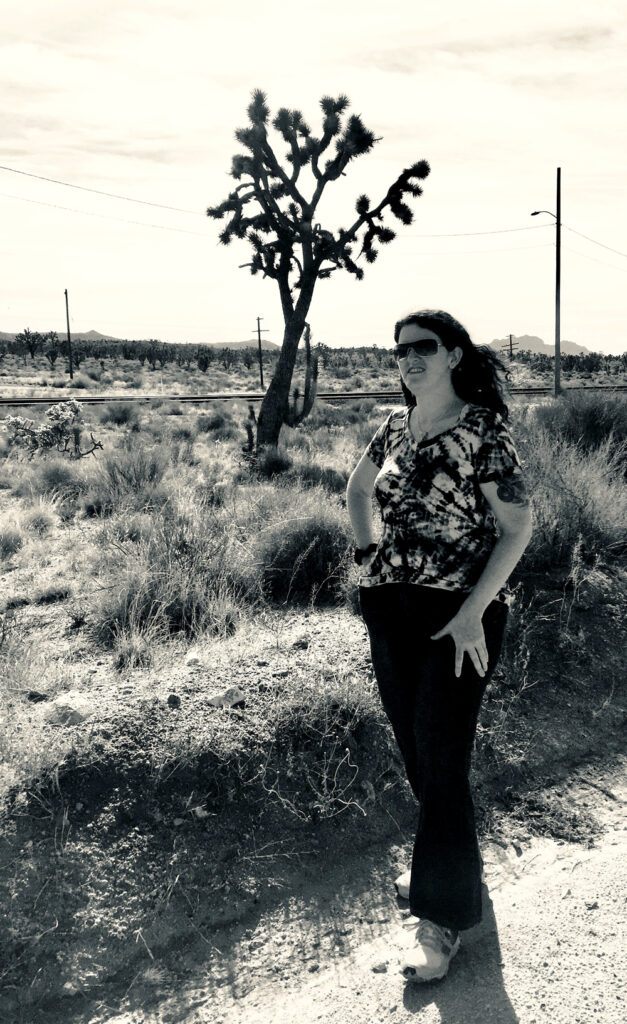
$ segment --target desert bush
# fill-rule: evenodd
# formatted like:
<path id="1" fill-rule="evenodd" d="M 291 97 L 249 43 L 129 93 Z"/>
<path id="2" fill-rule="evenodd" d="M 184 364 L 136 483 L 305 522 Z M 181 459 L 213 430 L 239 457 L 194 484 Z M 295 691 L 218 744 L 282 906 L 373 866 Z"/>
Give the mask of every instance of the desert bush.
<path id="1" fill-rule="evenodd" d="M 296 479 L 306 487 L 310 487 L 320 485 L 330 492 L 343 495 L 346 490 L 348 479 L 348 473 L 343 470 L 338 470 L 330 466 L 321 466 L 313 462 L 308 462 L 301 464 L 295 464 L 286 475 L 286 479 Z"/>
<path id="2" fill-rule="evenodd" d="M 227 410 L 221 410 L 209 413 L 202 413 L 198 415 L 196 422 L 197 432 L 202 433 L 207 433 L 224 427 L 232 423 L 232 414 Z"/>
<path id="3" fill-rule="evenodd" d="M 72 380 L 67 381 L 66 386 L 71 389 L 87 389 L 93 386 L 93 382 L 83 373 L 76 373 Z"/>
<path id="4" fill-rule="evenodd" d="M 106 404 L 99 412 L 98 417 L 101 423 L 111 423 L 119 426 L 124 425 L 132 426 L 139 421 L 139 414 L 137 408 L 130 402 L 118 402 Z"/>
<path id="5" fill-rule="evenodd" d="M 627 520 L 627 490 L 622 479 L 620 453 L 613 451 L 611 437 L 584 455 L 578 446 L 553 436 L 544 429 L 536 427 L 529 432 L 519 431 L 517 439 L 534 511 L 534 532 L 521 564 L 522 569 L 545 571 L 570 564 L 576 547 L 580 546 L 582 559 L 589 561 L 598 556 L 607 559 L 624 556 L 627 551 L 625 524 Z"/>
<path id="6" fill-rule="evenodd" d="M 141 510 L 164 504 L 168 499 L 168 493 L 163 481 L 169 462 L 167 451 L 134 446 L 106 457 L 99 465 L 89 488 L 82 501 L 83 510 L 88 515 L 111 515 L 113 511 L 122 507 L 128 510 Z"/>
<path id="7" fill-rule="evenodd" d="M 292 461 L 288 455 L 277 448 L 270 447 L 264 450 L 255 464 L 256 474 L 261 478 L 270 479 L 280 475 L 290 469 L 292 465 Z"/>
<path id="8" fill-rule="evenodd" d="M 231 546 L 228 536 L 215 517 L 189 505 L 184 511 L 173 503 L 155 513 L 153 530 L 147 538 L 128 551 L 124 572 L 120 577 L 119 554 L 111 565 L 112 583 L 93 600 L 90 617 L 92 633 L 97 641 L 112 647 L 123 631 L 163 630 L 164 634 L 181 633 L 193 636 L 208 632 L 219 636 L 234 632 L 247 591 L 246 581 L 235 577 L 229 555 Z"/>
<path id="9" fill-rule="evenodd" d="M 584 453 L 598 448 L 609 439 L 611 451 L 619 453 L 619 461 L 627 474 L 627 397 L 618 393 L 610 395 L 599 394 L 574 393 L 563 395 L 549 402 L 530 407 L 529 414 L 534 422 L 545 429 L 550 435 L 578 445 Z"/>
<path id="10" fill-rule="evenodd" d="M 19 496 L 26 497 L 46 496 L 54 498 L 57 510 L 64 518 L 73 513 L 80 497 L 89 486 L 89 477 L 78 463 L 65 461 L 57 456 L 28 467 L 15 481 L 13 492 Z"/>
<path id="11" fill-rule="evenodd" d="M 23 527 L 27 532 L 37 534 L 40 536 L 47 536 L 58 522 L 59 518 L 57 510 L 58 502 L 50 499 L 39 496 L 34 506 L 23 512 L 21 518 Z"/>
<path id="12" fill-rule="evenodd" d="M 10 523 L 6 521 L 0 523 L 0 560 L 5 560 L 18 552 L 23 545 L 24 541 L 23 533 L 20 526 L 16 523 Z"/>
<path id="13" fill-rule="evenodd" d="M 276 489 L 274 496 L 269 495 L 257 505 L 258 527 L 249 539 L 254 562 L 258 567 L 263 592 L 269 599 L 286 603 L 333 603 L 340 600 L 342 584 L 349 565 L 348 551 L 352 542 L 349 522 L 339 503 L 321 487 L 304 488 L 284 485 Z"/>

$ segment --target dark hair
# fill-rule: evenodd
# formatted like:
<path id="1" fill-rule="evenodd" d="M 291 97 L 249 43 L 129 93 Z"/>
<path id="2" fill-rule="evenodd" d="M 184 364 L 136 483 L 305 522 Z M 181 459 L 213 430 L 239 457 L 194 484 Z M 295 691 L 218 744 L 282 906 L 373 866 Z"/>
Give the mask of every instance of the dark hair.
<path id="1" fill-rule="evenodd" d="M 487 345 L 477 346 L 472 342 L 466 329 L 453 317 L 445 311 L 426 309 L 408 315 L 396 323 L 394 329 L 394 340 L 397 344 L 402 327 L 412 324 L 428 329 L 437 335 L 446 349 L 450 351 L 457 347 L 462 348 L 462 357 L 452 371 L 451 380 L 456 394 L 463 400 L 497 411 L 506 421 L 510 414 L 503 398 L 504 384 L 512 376 L 503 363 Z M 416 404 L 416 398 L 401 379 L 401 385 L 407 406 Z"/>

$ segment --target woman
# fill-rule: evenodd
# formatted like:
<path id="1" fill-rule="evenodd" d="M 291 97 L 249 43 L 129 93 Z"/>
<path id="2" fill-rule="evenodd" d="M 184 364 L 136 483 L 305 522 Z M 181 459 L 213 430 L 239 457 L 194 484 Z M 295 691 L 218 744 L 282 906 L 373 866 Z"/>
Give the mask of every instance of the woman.
<path id="1" fill-rule="evenodd" d="M 357 544 L 355 559 L 363 568 L 359 592 L 362 613 L 369 633 L 373 665 L 385 713 L 390 719 L 420 811 L 410 871 L 396 879 L 397 891 L 410 899 L 410 924 L 416 939 L 400 967 L 407 978 L 420 981 L 443 977 L 460 944 L 459 933 L 481 920 L 481 865 L 468 775 L 479 707 L 486 686 L 499 657 L 511 594 L 506 583 L 529 542 L 532 526 L 518 456 L 506 423 L 508 415 L 498 374 L 504 365 L 485 347 L 476 348 L 463 326 L 445 311 L 424 310 L 399 320 L 394 329 L 395 351 L 407 408 L 393 410 L 374 436 L 348 481 L 347 506 Z M 384 526 L 378 543 L 374 539 L 371 498 L 374 490 Z"/>

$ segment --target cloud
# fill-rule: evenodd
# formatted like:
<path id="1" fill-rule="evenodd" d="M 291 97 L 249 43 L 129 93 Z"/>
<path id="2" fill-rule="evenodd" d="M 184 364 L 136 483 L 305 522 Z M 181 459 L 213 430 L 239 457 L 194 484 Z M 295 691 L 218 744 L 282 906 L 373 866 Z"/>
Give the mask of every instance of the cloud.
<path id="1" fill-rule="evenodd" d="M 450 67 L 450 57 L 483 58 L 487 55 L 510 56 L 519 55 L 527 60 L 529 51 L 558 49 L 577 51 L 583 50 L 598 51 L 617 41 L 617 32 L 606 25 L 598 25 L 569 31 L 539 30 L 517 34 L 493 35 L 487 33 L 471 38 L 448 39 L 420 36 L 414 45 L 372 51 L 353 56 L 347 60 L 355 65 L 370 68 L 374 67 L 386 72 L 410 74 L 424 73 L 426 66 L 424 56 L 428 56 L 429 66 L 440 63 Z"/>

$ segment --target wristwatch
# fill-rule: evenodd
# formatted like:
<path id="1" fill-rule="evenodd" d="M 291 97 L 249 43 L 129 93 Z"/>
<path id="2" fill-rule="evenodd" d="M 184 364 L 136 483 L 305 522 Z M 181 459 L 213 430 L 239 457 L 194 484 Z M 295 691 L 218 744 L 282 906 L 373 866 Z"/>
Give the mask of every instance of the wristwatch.
<path id="1" fill-rule="evenodd" d="M 354 553 L 354 560 L 358 565 L 362 565 L 365 558 L 376 551 L 377 547 L 377 543 L 372 543 L 363 549 L 356 547 Z"/>

